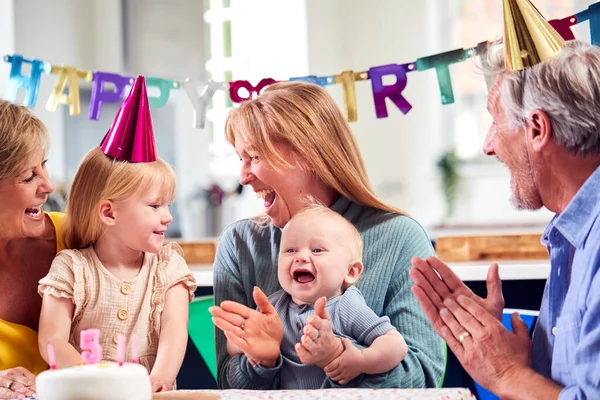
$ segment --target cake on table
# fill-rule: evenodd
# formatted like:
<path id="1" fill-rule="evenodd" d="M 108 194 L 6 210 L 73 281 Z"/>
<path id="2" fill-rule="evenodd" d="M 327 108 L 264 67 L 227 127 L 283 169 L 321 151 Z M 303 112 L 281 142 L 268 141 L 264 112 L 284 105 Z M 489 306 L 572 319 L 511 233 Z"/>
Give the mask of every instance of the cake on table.
<path id="1" fill-rule="evenodd" d="M 152 400 L 152 384 L 147 369 L 143 366 L 137 363 L 137 336 L 132 335 L 131 342 L 131 363 L 125 362 L 126 344 L 126 338 L 122 335 L 118 335 L 118 362 L 102 362 L 102 348 L 99 343 L 100 331 L 96 329 L 89 329 L 81 332 L 80 346 L 83 351 L 81 355 L 84 364 L 67 368 L 57 369 L 53 346 L 48 343 L 48 356 L 50 369 L 39 374 L 36 378 L 37 400 Z"/>
<path id="2" fill-rule="evenodd" d="M 127 363 L 120 366 L 116 363 L 98 363 L 45 371 L 39 374 L 36 379 L 37 400 L 152 400 L 152 385 L 146 368 L 139 364 Z"/>

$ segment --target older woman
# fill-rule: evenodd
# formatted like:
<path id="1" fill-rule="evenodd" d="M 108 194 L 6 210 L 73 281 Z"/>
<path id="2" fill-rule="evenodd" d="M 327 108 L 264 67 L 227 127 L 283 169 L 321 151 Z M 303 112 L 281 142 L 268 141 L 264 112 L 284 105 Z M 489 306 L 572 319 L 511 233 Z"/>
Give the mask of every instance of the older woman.
<path id="1" fill-rule="evenodd" d="M 281 323 L 255 287 L 257 286 L 269 295 L 280 289 L 277 272 L 277 260 L 282 227 L 305 205 L 307 197 L 312 197 L 343 216 L 356 226 L 364 241 L 364 272 L 356 285 L 362 292 L 368 305 L 380 316 L 386 315 L 407 341 L 409 352 L 400 365 L 386 374 L 360 377 L 350 384 L 367 387 L 434 387 L 439 384 L 444 366 L 443 343 L 433 330 L 410 290 L 412 282 L 408 274 L 413 256 L 423 257 L 434 253 L 429 239 L 420 225 L 401 211 L 381 201 L 372 190 L 358 146 L 349 126 L 332 97 L 320 86 L 296 82 L 274 84 L 254 100 L 246 101 L 229 115 L 226 126 L 227 139 L 234 145 L 242 163 L 240 183 L 251 187 L 263 199 L 266 217 L 259 219 L 237 221 L 221 234 L 214 267 L 215 302 L 218 306 L 212 309 L 216 325 L 236 338 L 243 355 L 228 355 L 226 338 L 220 328 L 216 330 L 218 385 L 223 388 L 269 388 L 281 364 L 279 349 L 283 333 Z M 329 333 L 319 338 L 319 354 L 326 354 L 339 345 L 326 321 L 316 321 L 324 328 L 329 327 Z M 265 321 L 260 331 L 243 331 L 248 318 Z M 307 321 L 298 321 L 298 340 Z M 256 298 L 263 313 L 256 311 Z"/>
<path id="2" fill-rule="evenodd" d="M 0 305 L 0 398 L 15 398 L 20 394 L 30 396 L 35 393 L 35 374 L 47 368 L 38 351 L 37 330 L 41 306 L 41 299 L 37 292 L 38 281 L 47 274 L 52 261 L 58 250 L 57 231 L 62 218 L 62 214 L 45 214 L 41 208 L 54 188 L 48 177 L 45 158 L 48 136 L 43 123 L 29 112 L 27 108 L 0 100 L 0 197 L 2 204 L 0 210 Z"/>

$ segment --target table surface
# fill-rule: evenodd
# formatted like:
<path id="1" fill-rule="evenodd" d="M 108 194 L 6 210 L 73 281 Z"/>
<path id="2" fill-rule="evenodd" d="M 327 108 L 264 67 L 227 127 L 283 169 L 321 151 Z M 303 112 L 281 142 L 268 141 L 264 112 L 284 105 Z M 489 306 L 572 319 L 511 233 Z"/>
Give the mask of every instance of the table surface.
<path id="1" fill-rule="evenodd" d="M 545 280 L 548 276 L 550 272 L 550 265 L 549 260 L 512 260 L 510 261 L 499 261 L 500 275 L 502 280 Z M 491 262 L 453 262 L 448 264 L 463 281 L 485 281 L 486 275 Z M 198 286 L 205 287 L 212 287 L 213 283 L 213 264 L 190 264 L 189 266 L 196 279 Z"/>
<path id="2" fill-rule="evenodd" d="M 246 400 L 287 400 L 291 399 L 306 400 L 320 400 L 329 399 L 352 400 L 380 399 L 415 400 L 476 400 L 475 396 L 467 389 L 461 388 L 445 388 L 443 389 L 334 389 L 312 390 L 281 390 L 269 391 L 235 390 L 215 391 L 217 390 L 180 391 L 155 394 L 152 400 L 204 400 L 213 399 L 219 396 L 223 400 L 235 399 Z"/>

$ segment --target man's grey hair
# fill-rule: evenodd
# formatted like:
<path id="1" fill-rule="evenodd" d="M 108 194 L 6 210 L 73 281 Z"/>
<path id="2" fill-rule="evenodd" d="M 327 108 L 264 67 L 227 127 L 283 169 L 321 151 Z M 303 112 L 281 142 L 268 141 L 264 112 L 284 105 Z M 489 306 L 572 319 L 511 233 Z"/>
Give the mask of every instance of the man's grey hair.
<path id="1" fill-rule="evenodd" d="M 496 42 L 489 45 L 486 54 L 482 55 L 482 69 L 484 74 L 495 78 L 504 77 L 500 88 L 500 101 L 512 128 L 522 128 L 536 109 L 544 111 L 551 121 L 552 134 L 556 142 L 573 154 L 582 156 L 600 155 L 600 47 L 578 41 L 569 41 L 557 55 L 550 59 L 520 71 L 507 71 L 504 66 L 504 49 L 502 43 Z"/>

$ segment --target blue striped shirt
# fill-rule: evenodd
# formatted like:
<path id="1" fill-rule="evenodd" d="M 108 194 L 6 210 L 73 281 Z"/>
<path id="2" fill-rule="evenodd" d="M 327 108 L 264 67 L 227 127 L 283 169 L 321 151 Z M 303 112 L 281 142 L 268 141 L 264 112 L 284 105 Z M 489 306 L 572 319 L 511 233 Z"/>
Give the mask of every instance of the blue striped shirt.
<path id="1" fill-rule="evenodd" d="M 554 217 L 544 232 L 541 241 L 549 250 L 551 267 L 550 275 L 547 281 L 539 316 L 533 338 L 533 347 L 532 360 L 534 369 L 546 377 L 565 387 L 560 394 L 559 399 L 600 399 L 600 218 L 600 166 L 588 179 L 561 214 Z"/>

